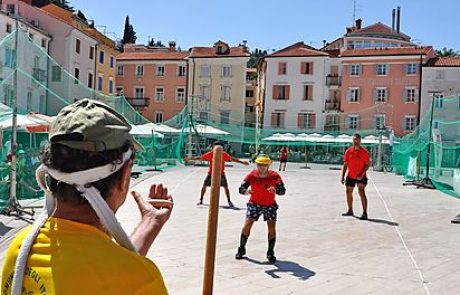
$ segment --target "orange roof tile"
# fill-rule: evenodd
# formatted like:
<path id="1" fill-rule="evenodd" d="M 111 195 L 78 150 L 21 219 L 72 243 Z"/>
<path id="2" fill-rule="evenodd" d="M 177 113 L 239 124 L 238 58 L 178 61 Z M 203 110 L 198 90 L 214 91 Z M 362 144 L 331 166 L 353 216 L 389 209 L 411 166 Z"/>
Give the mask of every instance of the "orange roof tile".
<path id="1" fill-rule="evenodd" d="M 294 44 L 282 49 L 275 52 L 267 56 L 268 57 L 296 57 L 303 56 L 307 57 L 316 56 L 328 56 L 329 54 L 325 52 L 323 52 L 305 44 L 302 42 L 298 42 Z"/>
<path id="2" fill-rule="evenodd" d="M 341 57 L 350 57 L 371 56 L 387 56 L 410 55 L 418 55 L 423 54 L 427 55 L 433 52 L 433 48 L 430 46 L 425 47 L 393 47 L 383 48 L 361 49 L 356 49 L 346 50 L 342 52 Z"/>
<path id="3" fill-rule="evenodd" d="M 384 24 L 383 23 L 377 22 L 377 23 L 370 25 L 346 34 L 345 36 L 357 36 L 374 35 L 375 33 L 380 34 L 392 36 L 396 36 L 405 40 L 408 41 L 410 40 L 410 37 L 406 35 L 401 32 L 397 33 L 397 32 L 392 30 L 392 29 Z"/>
<path id="4" fill-rule="evenodd" d="M 230 47 L 229 53 L 223 54 L 217 54 L 214 47 L 193 47 L 189 56 L 189 57 L 193 58 L 200 57 L 216 57 L 214 58 L 223 57 L 249 57 L 250 55 L 248 52 L 241 47 Z"/>
<path id="5" fill-rule="evenodd" d="M 186 51 L 175 51 L 173 52 L 164 50 L 166 51 L 148 52 L 123 52 L 117 56 L 117 60 L 123 61 L 136 60 L 182 60 L 186 58 L 190 53 Z"/>
<path id="6" fill-rule="evenodd" d="M 427 66 L 434 67 L 460 67 L 460 56 L 456 56 L 458 57 L 438 57 L 432 58 L 428 61 Z"/>

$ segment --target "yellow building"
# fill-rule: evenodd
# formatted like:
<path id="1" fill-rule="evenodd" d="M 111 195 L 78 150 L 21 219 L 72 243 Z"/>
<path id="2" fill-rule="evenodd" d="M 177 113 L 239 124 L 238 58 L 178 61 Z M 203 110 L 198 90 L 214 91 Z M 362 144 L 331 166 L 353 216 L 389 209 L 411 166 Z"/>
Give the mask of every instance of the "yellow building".
<path id="1" fill-rule="evenodd" d="M 193 114 L 205 121 L 210 121 L 225 124 L 239 124 L 244 127 L 245 116 L 246 90 L 246 69 L 248 60 L 250 55 L 246 46 L 230 47 L 226 42 L 218 41 L 211 47 L 193 47 L 188 58 L 188 99 L 193 101 Z"/>
<path id="2" fill-rule="evenodd" d="M 89 36 L 98 41 L 95 47 L 91 47 L 87 53 L 90 60 L 94 60 L 95 73 L 88 73 L 88 82 L 87 86 L 107 95 L 113 95 L 115 92 L 115 84 L 116 68 L 115 63 L 116 57 L 120 52 L 116 50 L 116 46 L 115 42 L 94 28 L 94 22 L 91 22 L 83 18 L 79 14 L 75 14 L 54 4 L 49 4 L 41 8 L 41 9 L 69 24 Z"/>

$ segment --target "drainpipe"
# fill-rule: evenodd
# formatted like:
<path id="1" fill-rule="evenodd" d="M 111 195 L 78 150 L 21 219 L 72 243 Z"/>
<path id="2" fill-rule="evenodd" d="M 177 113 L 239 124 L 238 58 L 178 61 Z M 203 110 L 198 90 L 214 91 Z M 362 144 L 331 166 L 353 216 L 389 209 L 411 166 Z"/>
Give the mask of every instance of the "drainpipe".
<path id="1" fill-rule="evenodd" d="M 417 122 L 417 126 L 419 126 L 420 122 L 421 113 L 422 97 L 422 71 L 423 67 L 422 62 L 423 62 L 422 57 L 424 55 L 420 54 L 419 71 L 419 88 L 418 103 L 418 107 Z"/>
<path id="2" fill-rule="evenodd" d="M 98 57 L 97 51 L 99 42 L 98 41 L 94 47 L 94 57 L 93 55 L 94 61 L 94 65 L 93 82 L 93 99 L 96 99 L 96 87 L 97 65 L 97 55 Z"/>

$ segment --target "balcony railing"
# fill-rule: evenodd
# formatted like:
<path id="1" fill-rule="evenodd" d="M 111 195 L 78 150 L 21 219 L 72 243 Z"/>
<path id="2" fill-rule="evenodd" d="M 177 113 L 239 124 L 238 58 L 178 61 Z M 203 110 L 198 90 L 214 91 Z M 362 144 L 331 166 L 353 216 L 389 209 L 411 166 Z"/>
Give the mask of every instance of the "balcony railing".
<path id="1" fill-rule="evenodd" d="M 149 104 L 149 98 L 147 97 L 128 97 L 127 99 L 132 106 L 136 108 L 144 108 L 148 106 Z"/>
<path id="2" fill-rule="evenodd" d="M 46 76 L 46 71 L 42 69 L 38 68 L 33 68 L 33 71 L 32 76 L 37 80 L 40 82 L 45 82 L 47 77 Z"/>
<path id="3" fill-rule="evenodd" d="M 336 76 L 328 75 L 326 78 L 326 85 L 329 86 L 341 86 L 341 78 L 340 76 Z"/>
<path id="4" fill-rule="evenodd" d="M 340 100 L 334 99 L 328 99 L 330 100 L 326 100 L 325 105 L 325 110 L 328 111 L 340 111 L 341 109 L 341 107 Z"/>

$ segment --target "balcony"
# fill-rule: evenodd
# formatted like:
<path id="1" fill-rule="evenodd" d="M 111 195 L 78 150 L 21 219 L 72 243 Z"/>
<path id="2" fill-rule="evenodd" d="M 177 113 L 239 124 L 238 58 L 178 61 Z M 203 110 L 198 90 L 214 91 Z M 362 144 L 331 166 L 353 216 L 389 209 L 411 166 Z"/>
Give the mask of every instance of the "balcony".
<path id="1" fill-rule="evenodd" d="M 46 71 L 42 69 L 34 67 L 33 69 L 33 73 L 32 74 L 33 78 L 40 82 L 45 82 L 47 77 L 46 75 Z"/>
<path id="2" fill-rule="evenodd" d="M 247 78 L 246 81 L 247 86 L 257 86 L 258 81 L 256 80 L 258 79 L 253 79 Z"/>
<path id="3" fill-rule="evenodd" d="M 137 109 L 142 109 L 148 106 L 149 104 L 149 98 L 147 97 L 128 97 L 126 98 L 133 107 Z"/>
<path id="4" fill-rule="evenodd" d="M 329 75 L 326 78 L 326 85 L 329 86 L 341 86 L 341 76 L 337 76 Z"/>
<path id="5" fill-rule="evenodd" d="M 341 108 L 340 100 L 336 99 L 327 99 L 325 103 L 325 111 L 334 111 L 338 112 L 342 109 Z"/>

